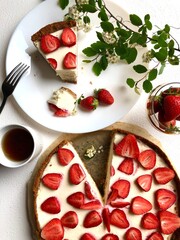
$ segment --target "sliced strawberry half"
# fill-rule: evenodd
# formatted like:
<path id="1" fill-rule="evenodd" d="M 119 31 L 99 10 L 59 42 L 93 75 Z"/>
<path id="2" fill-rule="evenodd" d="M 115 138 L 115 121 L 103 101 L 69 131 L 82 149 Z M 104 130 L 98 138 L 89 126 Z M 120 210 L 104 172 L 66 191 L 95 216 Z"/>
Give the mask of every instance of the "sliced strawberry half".
<path id="1" fill-rule="evenodd" d="M 136 181 L 137 183 L 140 187 L 140 188 L 146 192 L 147 192 L 151 189 L 152 181 L 152 175 L 148 174 L 144 174 L 144 175 L 139 176 Z"/>
<path id="2" fill-rule="evenodd" d="M 134 166 L 133 159 L 131 158 L 125 158 L 121 163 L 118 168 L 118 170 L 128 175 L 131 175 L 132 174 L 134 170 Z"/>
<path id="3" fill-rule="evenodd" d="M 67 201 L 68 203 L 76 208 L 81 208 L 81 207 L 84 203 L 85 199 L 85 195 L 81 192 L 76 192 L 68 196 Z"/>
<path id="4" fill-rule="evenodd" d="M 64 230 L 62 224 L 61 225 L 61 220 L 57 218 L 55 218 L 53 219 L 46 224 L 42 229 L 41 234 L 42 239 L 49 240 L 62 240 L 64 236 Z"/>
<path id="5" fill-rule="evenodd" d="M 86 215 L 84 220 L 83 225 L 85 228 L 91 228 L 97 226 L 102 223 L 102 219 L 100 215 L 97 211 L 93 210 L 94 211 L 91 211 Z"/>
<path id="6" fill-rule="evenodd" d="M 48 213 L 55 214 L 59 213 L 61 210 L 61 208 L 59 200 L 55 197 L 50 197 L 46 199 L 41 205 L 41 209 L 46 212 Z"/>
<path id="7" fill-rule="evenodd" d="M 56 69 L 57 67 L 57 61 L 53 58 L 48 58 L 47 60 L 53 69 Z"/>
<path id="8" fill-rule="evenodd" d="M 56 173 L 49 173 L 45 175 L 44 175 L 42 179 L 43 184 L 47 187 L 53 190 L 57 190 L 58 189 L 63 178 L 62 174 Z"/>
<path id="9" fill-rule="evenodd" d="M 66 148 L 59 148 L 57 154 L 58 152 L 58 159 L 60 164 L 64 166 L 68 165 L 72 160 L 74 157 L 74 153 L 70 150 Z"/>
<path id="10" fill-rule="evenodd" d="M 130 228 L 126 231 L 125 236 L 126 238 L 124 239 L 129 240 L 142 240 L 142 233 L 141 232 L 138 228 L 132 227 Z"/>
<path id="11" fill-rule="evenodd" d="M 152 205 L 149 201 L 144 198 L 140 196 L 136 196 L 138 197 L 134 197 L 132 200 L 131 205 L 131 209 L 134 214 L 140 215 L 145 213 L 151 210 L 152 209 Z"/>
<path id="12" fill-rule="evenodd" d="M 118 191 L 118 195 L 119 197 L 124 199 L 125 198 L 129 195 L 130 187 L 130 182 L 124 179 L 119 179 L 121 180 L 117 180 L 111 187 L 112 190 L 114 190 L 114 189 Z"/>
<path id="13" fill-rule="evenodd" d="M 112 189 L 112 190 L 109 195 L 107 200 L 107 204 L 111 204 L 110 203 L 118 198 L 118 190 L 116 189 Z"/>
<path id="14" fill-rule="evenodd" d="M 50 53 L 56 50 L 60 47 L 60 39 L 50 34 L 48 34 L 43 36 L 42 37 L 40 43 L 40 47 L 43 53 L 44 52 L 45 54 Z"/>
<path id="15" fill-rule="evenodd" d="M 110 223 L 115 226 L 121 228 L 127 228 L 129 227 L 129 223 L 126 217 L 126 214 L 124 213 L 125 212 L 119 209 L 115 209 L 111 212 L 110 217 Z"/>
<path id="16" fill-rule="evenodd" d="M 116 201 L 111 201 L 110 204 L 112 207 L 117 208 L 122 208 L 126 207 L 130 205 L 130 202 L 124 202 L 120 200 L 114 200 Z"/>
<path id="17" fill-rule="evenodd" d="M 175 172 L 171 169 L 167 167 L 160 167 L 156 168 L 153 172 L 153 174 L 156 180 L 159 184 L 165 184 L 172 180 L 175 176 Z"/>
<path id="18" fill-rule="evenodd" d="M 167 189 L 158 189 L 155 193 L 155 197 L 158 207 L 162 210 L 166 210 L 172 206 L 176 201 L 176 194 L 173 192 Z"/>
<path id="19" fill-rule="evenodd" d="M 88 181 L 85 181 L 84 185 L 85 193 L 86 197 L 90 200 L 96 199 L 95 198 L 95 197 L 93 193 L 90 185 Z"/>
<path id="20" fill-rule="evenodd" d="M 97 199 L 90 201 L 83 204 L 82 204 L 80 208 L 86 210 L 91 210 L 100 209 L 102 206 L 101 202 Z"/>
<path id="21" fill-rule="evenodd" d="M 75 228 L 78 224 L 78 217 L 76 212 L 72 211 L 69 211 L 67 212 L 62 216 L 61 221 L 62 225 L 69 228 Z"/>
<path id="22" fill-rule="evenodd" d="M 139 154 L 138 160 L 143 167 L 143 168 L 147 169 L 151 169 L 154 168 L 154 167 L 156 163 L 156 154 L 152 149 L 148 149 L 143 151 Z"/>
<path id="23" fill-rule="evenodd" d="M 119 237 L 118 236 L 114 234 L 109 233 L 105 235 L 100 239 L 103 240 L 119 240 Z"/>
<path id="24" fill-rule="evenodd" d="M 147 240 L 164 240 L 163 236 L 158 232 L 155 232 L 153 233 L 149 236 L 148 236 Z"/>
<path id="25" fill-rule="evenodd" d="M 103 222 L 108 232 L 110 232 L 110 213 L 109 208 L 105 207 L 102 212 L 102 214 Z"/>
<path id="26" fill-rule="evenodd" d="M 168 234 L 166 235 L 173 233 L 176 229 L 180 228 L 180 218 L 175 214 L 171 212 L 167 211 L 160 211 L 159 213 L 159 217 L 160 221 L 161 231 L 163 234 Z"/>
<path id="27" fill-rule="evenodd" d="M 62 33 L 61 36 L 61 40 L 63 45 L 69 47 L 70 47 L 76 44 L 76 35 L 72 29 L 70 28 L 64 28 Z"/>
<path id="28" fill-rule="evenodd" d="M 72 69 L 76 68 L 77 64 L 76 65 L 76 60 L 77 56 L 71 52 L 68 52 L 65 56 L 63 60 L 63 65 L 65 69 Z"/>
<path id="29" fill-rule="evenodd" d="M 60 117 L 67 117 L 71 114 L 70 113 L 68 110 L 59 108 L 55 111 L 54 115 L 55 113 L 55 116 Z"/>
<path id="30" fill-rule="evenodd" d="M 86 233 L 82 235 L 80 239 L 81 240 L 96 240 L 96 238 L 92 235 L 90 233 Z"/>
<path id="31" fill-rule="evenodd" d="M 159 220 L 157 216 L 155 214 L 151 213 L 148 213 L 144 214 L 141 220 L 141 224 L 143 228 L 148 229 L 155 229 L 159 227 Z"/>
<path id="32" fill-rule="evenodd" d="M 115 149 L 114 150 L 117 155 L 130 158 L 136 158 L 134 159 L 138 158 L 139 154 L 139 148 L 137 142 L 137 140 L 135 136 L 131 134 L 129 134 L 125 136 L 119 143 L 115 145 Z"/>
<path id="33" fill-rule="evenodd" d="M 69 170 L 69 179 L 71 183 L 77 185 L 82 182 L 85 178 L 86 175 L 83 169 L 80 164 L 76 163 L 72 165 Z"/>

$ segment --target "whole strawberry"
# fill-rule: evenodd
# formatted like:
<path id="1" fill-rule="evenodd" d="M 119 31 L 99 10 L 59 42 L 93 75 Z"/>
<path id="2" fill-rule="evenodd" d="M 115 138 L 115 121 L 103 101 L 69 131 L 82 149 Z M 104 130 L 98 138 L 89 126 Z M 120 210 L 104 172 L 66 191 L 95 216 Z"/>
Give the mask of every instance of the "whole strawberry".
<path id="1" fill-rule="evenodd" d="M 89 111 L 94 110 L 96 109 L 99 104 L 98 100 L 93 96 L 89 96 L 85 98 L 84 99 L 82 95 L 79 100 L 78 101 L 78 102 L 82 108 L 83 108 Z"/>
<path id="2" fill-rule="evenodd" d="M 180 96 L 169 95 L 165 97 L 163 103 L 164 113 L 164 117 L 166 121 L 170 121 L 174 119 L 175 119 L 180 116 Z"/>
<path id="3" fill-rule="evenodd" d="M 114 103 L 114 99 L 110 92 L 107 90 L 103 88 L 104 89 L 101 89 L 95 90 L 95 95 L 96 93 L 97 98 L 99 101 L 100 102 L 107 105 L 110 105 Z"/>

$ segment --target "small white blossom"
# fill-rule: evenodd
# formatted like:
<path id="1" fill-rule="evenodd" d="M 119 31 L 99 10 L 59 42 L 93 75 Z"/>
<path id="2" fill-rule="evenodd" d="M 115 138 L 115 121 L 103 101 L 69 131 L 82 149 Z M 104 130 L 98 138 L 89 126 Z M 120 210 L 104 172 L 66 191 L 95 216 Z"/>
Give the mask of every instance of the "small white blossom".
<path id="1" fill-rule="evenodd" d="M 118 55 L 117 56 L 115 52 L 111 53 L 110 54 L 107 50 L 107 59 L 108 63 L 117 63 L 120 59 Z"/>
<path id="2" fill-rule="evenodd" d="M 105 42 L 109 44 L 112 44 L 116 42 L 116 39 L 113 33 L 114 32 L 102 32 L 102 37 Z"/>
<path id="3" fill-rule="evenodd" d="M 69 7 L 69 14 L 68 14 L 70 18 L 74 19 L 75 20 L 79 19 L 80 15 L 80 12 L 78 10 L 76 5 L 71 6 L 73 7 Z"/>
<path id="4" fill-rule="evenodd" d="M 91 30 L 91 26 L 90 23 L 86 23 L 86 25 L 85 23 L 83 28 L 84 32 L 89 32 Z"/>
<path id="5" fill-rule="evenodd" d="M 77 0 L 77 2 L 79 5 L 84 4 L 89 4 L 89 0 Z"/>
<path id="6" fill-rule="evenodd" d="M 143 62 L 149 63 L 150 62 L 152 58 L 151 55 L 151 51 L 147 51 L 149 52 L 144 53 L 142 57 L 143 58 Z"/>

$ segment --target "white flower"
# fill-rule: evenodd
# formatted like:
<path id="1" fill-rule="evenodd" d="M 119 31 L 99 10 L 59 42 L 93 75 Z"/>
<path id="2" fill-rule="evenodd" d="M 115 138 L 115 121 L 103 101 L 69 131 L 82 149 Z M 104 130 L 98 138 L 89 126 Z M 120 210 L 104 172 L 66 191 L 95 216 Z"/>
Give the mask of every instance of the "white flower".
<path id="1" fill-rule="evenodd" d="M 151 55 L 151 51 L 147 51 L 149 52 L 144 53 L 142 57 L 143 58 L 143 62 L 149 63 L 150 62 L 152 58 Z"/>
<path id="2" fill-rule="evenodd" d="M 80 15 L 80 12 L 78 10 L 76 5 L 71 6 L 73 7 L 69 7 L 69 17 L 75 20 L 79 19 Z"/>
<path id="3" fill-rule="evenodd" d="M 77 0 L 77 2 L 79 5 L 84 4 L 89 4 L 89 0 Z"/>
<path id="4" fill-rule="evenodd" d="M 107 59 L 108 63 L 117 63 L 120 59 L 118 55 L 117 56 L 115 52 L 111 53 L 110 54 L 107 50 Z"/>
<path id="5" fill-rule="evenodd" d="M 114 32 L 102 32 L 102 37 L 105 42 L 109 44 L 112 44 L 116 42 L 116 39 L 113 33 Z"/>

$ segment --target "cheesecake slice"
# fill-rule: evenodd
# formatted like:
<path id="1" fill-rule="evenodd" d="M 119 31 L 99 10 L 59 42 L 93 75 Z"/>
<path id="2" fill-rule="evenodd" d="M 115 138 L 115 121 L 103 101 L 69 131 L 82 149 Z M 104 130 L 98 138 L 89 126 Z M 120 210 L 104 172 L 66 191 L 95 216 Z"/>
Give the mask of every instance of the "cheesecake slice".
<path id="1" fill-rule="evenodd" d="M 40 53 L 54 70 L 57 76 L 59 76 L 62 81 L 73 83 L 77 83 L 77 31 L 76 22 L 72 20 L 73 21 L 66 21 L 56 22 L 46 25 L 31 36 L 31 39 L 34 45 Z"/>

